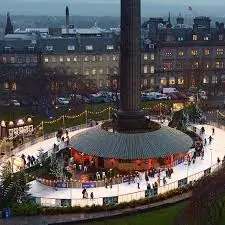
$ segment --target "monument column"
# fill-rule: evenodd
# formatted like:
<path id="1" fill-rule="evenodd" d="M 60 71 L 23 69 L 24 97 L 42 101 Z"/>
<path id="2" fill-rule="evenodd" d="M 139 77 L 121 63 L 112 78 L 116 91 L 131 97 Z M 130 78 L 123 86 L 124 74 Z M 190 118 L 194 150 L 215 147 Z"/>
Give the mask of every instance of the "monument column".
<path id="1" fill-rule="evenodd" d="M 120 129 L 136 129 L 143 128 L 145 122 L 144 113 L 140 109 L 140 86 L 141 64 L 141 34 L 140 36 L 141 28 L 141 5 L 140 0 L 121 0 L 121 29 L 120 60 L 120 109 L 117 114 L 118 118 L 117 123 L 117 127 Z"/>
<path id="2" fill-rule="evenodd" d="M 140 103 L 140 79 L 141 69 L 140 48 L 141 44 L 140 39 L 141 24 L 140 5 L 140 0 L 121 0 L 121 41 L 120 50 L 121 54 L 120 59 L 120 93 L 121 103 L 120 110 L 126 112 L 138 112 Z"/>

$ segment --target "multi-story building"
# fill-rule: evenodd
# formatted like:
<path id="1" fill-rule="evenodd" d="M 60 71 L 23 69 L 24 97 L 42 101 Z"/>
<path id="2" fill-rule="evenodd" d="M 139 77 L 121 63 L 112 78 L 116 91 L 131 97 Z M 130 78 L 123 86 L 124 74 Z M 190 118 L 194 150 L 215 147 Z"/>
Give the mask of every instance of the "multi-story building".
<path id="1" fill-rule="evenodd" d="M 119 61 L 120 43 L 119 32 L 107 31 L 99 28 L 95 26 L 89 29 L 76 29 L 73 25 L 69 25 L 69 12 L 67 7 L 66 14 L 66 26 L 62 28 L 52 29 L 41 29 L 17 30 L 19 33 L 6 35 L 0 42 L 0 55 L 1 81 L 2 89 L 17 90 L 22 90 L 24 91 L 30 89 L 25 85 L 29 78 L 42 78 L 38 80 L 45 82 L 46 90 L 50 90 L 51 95 L 58 96 L 66 94 L 71 94 L 79 90 L 86 90 L 91 88 L 108 89 L 117 88 L 119 81 Z M 171 24 L 170 17 L 167 22 L 160 18 L 151 18 L 142 25 L 142 38 L 141 43 L 142 47 L 141 68 L 141 89 L 148 89 L 175 86 L 181 89 L 187 89 L 192 86 L 196 86 L 214 92 L 214 94 L 222 89 L 225 79 L 225 31 L 223 23 L 216 23 L 215 27 L 211 27 L 211 20 L 207 17 L 195 17 L 193 28 L 184 24 L 184 19 L 180 14 L 175 25 Z M 41 94 L 47 94 L 42 91 Z"/>
<path id="2" fill-rule="evenodd" d="M 156 73 L 157 79 L 156 83 L 160 86 L 175 86 L 188 89 L 191 86 L 195 86 L 199 88 L 203 88 L 211 91 L 215 93 L 222 90 L 224 88 L 225 74 L 225 31 L 223 23 L 216 23 L 216 27 L 212 28 L 210 19 L 207 17 L 195 17 L 193 27 L 190 27 L 184 24 L 184 19 L 180 15 L 177 19 L 177 23 L 172 27 L 170 20 L 164 21 L 160 18 L 155 19 L 151 18 L 145 24 L 145 30 L 149 30 L 148 35 L 149 39 L 156 43 L 157 53 L 157 64 Z"/>
<path id="3" fill-rule="evenodd" d="M 0 85 L 1 95 L 8 94 L 12 96 L 19 92 L 22 94 L 31 95 L 35 95 L 35 89 L 34 87 L 38 88 L 37 84 L 38 78 L 40 74 L 40 64 L 41 60 L 40 55 L 40 49 L 38 48 L 37 41 L 38 39 L 37 35 L 19 34 L 7 34 L 0 42 Z M 33 86 L 31 80 L 35 81 L 35 84 Z M 41 92 L 40 88 L 37 92 Z"/>

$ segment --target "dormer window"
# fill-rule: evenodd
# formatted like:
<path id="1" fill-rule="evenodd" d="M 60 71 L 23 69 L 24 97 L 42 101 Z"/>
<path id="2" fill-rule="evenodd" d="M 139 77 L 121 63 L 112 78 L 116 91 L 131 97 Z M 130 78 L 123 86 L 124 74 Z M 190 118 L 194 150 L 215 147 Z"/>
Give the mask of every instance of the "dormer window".
<path id="1" fill-rule="evenodd" d="M 88 51 L 92 51 L 93 49 L 93 45 L 86 45 L 86 50 Z"/>
<path id="2" fill-rule="evenodd" d="M 114 46 L 112 45 L 107 45 L 106 48 L 108 50 L 113 50 L 114 48 Z"/>
<path id="3" fill-rule="evenodd" d="M 4 48 L 5 52 L 10 52 L 11 51 L 11 47 L 7 46 L 5 47 Z"/>
<path id="4" fill-rule="evenodd" d="M 46 46 L 46 50 L 49 51 L 53 51 L 53 46 Z"/>
<path id="5" fill-rule="evenodd" d="M 75 50 L 75 46 L 73 45 L 68 45 L 67 48 L 68 51 L 74 51 Z"/>
<path id="6" fill-rule="evenodd" d="M 29 46 L 28 48 L 29 52 L 34 52 L 34 47 L 33 46 Z"/>
<path id="7" fill-rule="evenodd" d="M 198 39 L 197 35 L 193 35 L 192 38 L 193 41 L 197 41 Z"/>

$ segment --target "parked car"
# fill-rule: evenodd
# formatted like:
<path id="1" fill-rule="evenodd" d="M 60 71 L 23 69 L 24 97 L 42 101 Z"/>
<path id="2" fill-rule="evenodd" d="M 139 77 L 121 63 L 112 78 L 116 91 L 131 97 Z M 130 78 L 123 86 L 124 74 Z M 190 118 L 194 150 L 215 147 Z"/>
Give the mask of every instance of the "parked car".
<path id="1" fill-rule="evenodd" d="M 168 95 L 164 94 L 157 94 L 156 97 L 157 100 L 169 100 L 172 98 Z"/>
<path id="2" fill-rule="evenodd" d="M 17 106 L 15 107 L 20 107 L 21 105 L 19 101 L 17 100 L 11 100 L 10 103 L 10 105 Z"/>
<path id="3" fill-rule="evenodd" d="M 65 105 L 69 104 L 69 99 L 61 97 L 61 98 L 58 99 L 58 102 L 63 105 Z"/>

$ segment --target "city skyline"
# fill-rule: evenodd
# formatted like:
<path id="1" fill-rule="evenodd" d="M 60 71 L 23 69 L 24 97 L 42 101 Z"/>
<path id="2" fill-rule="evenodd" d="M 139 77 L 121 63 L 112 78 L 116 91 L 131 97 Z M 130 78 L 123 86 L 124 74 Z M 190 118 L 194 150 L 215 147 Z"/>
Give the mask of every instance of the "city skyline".
<path id="1" fill-rule="evenodd" d="M 77 1 L 69 0 L 65 1 L 57 0 L 28 0 L 20 0 L 19 4 L 17 0 L 10 0 L 12 1 L 5 2 L 1 4 L 0 14 L 4 14 L 8 11 L 15 15 L 41 15 L 58 16 L 63 15 L 63 10 L 67 4 L 70 8 L 71 15 L 92 16 L 119 16 L 120 10 L 120 0 L 75 0 Z M 192 14 L 197 15 L 211 15 L 224 16 L 223 7 L 225 7 L 225 2 L 218 3 L 216 6 L 214 2 L 207 0 L 206 1 L 200 0 L 196 3 L 195 1 L 186 0 L 181 2 L 177 0 L 171 0 L 169 4 L 166 0 L 162 0 L 159 2 L 156 0 L 142 0 L 142 16 L 155 16 L 159 14 L 164 14 L 170 11 L 173 13 L 180 13 L 187 14 L 189 5 L 192 9 Z M 51 7 L 54 3 L 54 8 Z M 43 4 L 46 6 L 43 8 Z M 86 7 L 88 3 L 89 7 Z"/>

